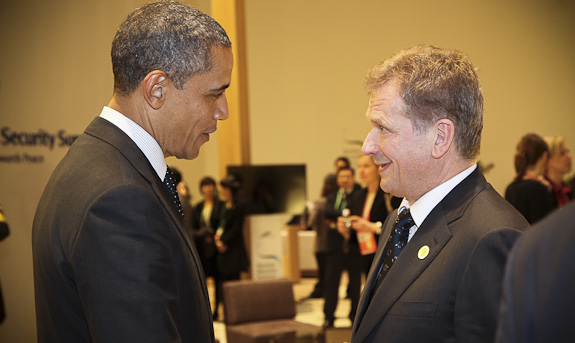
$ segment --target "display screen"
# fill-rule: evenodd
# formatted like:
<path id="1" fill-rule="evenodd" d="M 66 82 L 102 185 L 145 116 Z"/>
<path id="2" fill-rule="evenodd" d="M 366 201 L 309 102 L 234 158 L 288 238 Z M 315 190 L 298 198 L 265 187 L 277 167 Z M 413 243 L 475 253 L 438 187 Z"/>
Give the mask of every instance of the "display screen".
<path id="1" fill-rule="evenodd" d="M 304 212 L 307 198 L 306 195 L 306 170 L 305 165 L 254 165 L 250 166 L 227 166 L 228 174 L 234 174 L 239 180 L 241 184 L 241 195 L 243 200 L 248 204 L 248 214 L 258 214 L 281 213 L 300 214 Z"/>

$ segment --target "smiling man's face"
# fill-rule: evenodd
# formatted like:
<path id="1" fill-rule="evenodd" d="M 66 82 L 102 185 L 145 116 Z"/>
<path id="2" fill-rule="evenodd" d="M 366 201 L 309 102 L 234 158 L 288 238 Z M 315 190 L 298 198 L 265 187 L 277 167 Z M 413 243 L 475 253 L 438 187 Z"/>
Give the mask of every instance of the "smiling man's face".
<path id="1" fill-rule="evenodd" d="M 372 127 L 365 140 L 362 149 L 363 154 L 371 156 L 378 166 L 381 177 L 380 185 L 383 190 L 399 197 L 406 197 L 410 202 L 416 200 L 428 191 L 428 177 L 426 173 L 426 165 L 432 162 L 431 151 L 433 144 L 433 137 L 428 130 L 421 132 L 416 130 L 411 120 L 405 116 L 405 104 L 393 82 L 389 81 L 371 94 L 370 100 L 366 116 Z"/>

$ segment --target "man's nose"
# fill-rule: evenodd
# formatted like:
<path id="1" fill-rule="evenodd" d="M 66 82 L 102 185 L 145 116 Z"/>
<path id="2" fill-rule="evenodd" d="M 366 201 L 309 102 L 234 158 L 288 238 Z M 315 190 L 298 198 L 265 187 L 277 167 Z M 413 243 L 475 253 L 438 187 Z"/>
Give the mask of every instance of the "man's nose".
<path id="1" fill-rule="evenodd" d="M 225 93 L 224 92 L 219 100 L 219 102 L 214 114 L 214 119 L 219 120 L 224 120 L 228 119 L 229 115 L 229 110 L 227 98 Z"/>
<path id="2" fill-rule="evenodd" d="M 376 151 L 377 146 L 374 141 L 373 136 L 373 130 L 371 130 L 367 135 L 363 143 L 362 148 L 362 153 L 365 155 L 373 155 Z"/>

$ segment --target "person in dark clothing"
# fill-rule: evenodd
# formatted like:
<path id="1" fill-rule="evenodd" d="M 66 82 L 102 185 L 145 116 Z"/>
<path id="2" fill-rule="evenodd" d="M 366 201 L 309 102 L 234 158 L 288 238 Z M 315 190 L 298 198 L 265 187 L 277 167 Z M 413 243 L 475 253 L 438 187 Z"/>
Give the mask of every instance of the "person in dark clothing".
<path id="1" fill-rule="evenodd" d="M 219 274 L 217 268 L 217 251 L 214 237 L 216 231 L 220 224 L 222 209 L 224 204 L 218 197 L 216 189 L 216 183 L 214 179 L 210 177 L 205 177 L 201 179 L 199 187 L 203 200 L 194 206 L 192 213 L 191 223 L 192 235 L 201 260 L 205 276 L 213 278 L 216 289 L 220 288 Z M 216 292 L 215 304 L 213 315 L 214 319 L 218 319 L 219 315 L 218 308 L 220 301 L 218 292 Z"/>
<path id="2" fill-rule="evenodd" d="M 531 133 L 522 137 L 517 146 L 515 157 L 515 161 L 516 177 L 507 188 L 505 194 L 505 199 L 511 203 L 527 220 L 531 224 L 535 223 L 552 211 L 552 201 L 549 184 L 545 185 L 543 177 L 548 159 L 548 148 L 543 138 L 536 134 Z"/>
<path id="3" fill-rule="evenodd" d="M 515 244 L 506 265 L 496 340 L 495 343 L 568 343 L 575 342 L 575 313 L 572 308 L 575 301 L 575 251 L 573 247 L 575 240 L 575 204 L 571 203 L 557 210 L 528 230 Z"/>
<path id="4" fill-rule="evenodd" d="M 0 241 L 1 241 L 6 238 L 9 234 L 9 226 L 4 215 L 3 208 L 1 204 L 0 207 Z M 0 289 L 0 324 L 4 321 L 6 316 L 1 288 Z"/>
<path id="5" fill-rule="evenodd" d="M 218 252 L 217 257 L 217 267 L 220 280 L 219 287 L 216 288 L 218 302 L 222 297 L 222 283 L 235 280 L 239 280 L 242 272 L 248 270 L 249 262 L 244 242 L 243 230 L 246 213 L 246 204 L 242 200 L 240 194 L 241 184 L 238 178 L 233 175 L 229 175 L 220 181 L 222 199 L 225 203 L 222 207 L 220 218 L 220 224 L 215 234 L 215 244 Z"/>
<path id="6" fill-rule="evenodd" d="M 351 300 L 351 307 L 349 317 L 353 321 L 360 295 L 361 281 L 361 257 L 355 231 L 344 235 L 338 231 L 336 223 L 338 217 L 342 216 L 343 210 L 347 208 L 348 204 L 354 193 L 354 172 L 352 168 L 343 167 L 338 170 L 336 177 L 339 190 L 326 196 L 325 217 L 329 227 L 327 237 L 327 247 L 325 281 L 323 297 L 324 297 L 324 313 L 325 319 L 323 327 L 334 327 L 335 313 L 338 301 L 338 296 L 341 274 L 344 269 L 348 269 L 349 282 L 348 293 Z"/>
<path id="7" fill-rule="evenodd" d="M 315 250 L 315 255 L 318 267 L 318 279 L 311 294 L 303 299 L 318 298 L 323 298 L 323 292 L 325 285 L 325 278 L 327 247 L 327 236 L 329 228 L 329 224 L 326 220 L 325 213 L 325 208 L 327 199 L 326 195 L 336 192 L 338 188 L 335 174 L 329 174 L 325 177 L 323 187 L 321 193 L 321 197 L 313 202 L 313 207 L 308 220 L 308 226 L 316 231 Z"/>
<path id="8" fill-rule="evenodd" d="M 341 218 L 338 220 L 346 222 L 339 226 L 340 230 L 355 230 L 362 255 L 362 271 L 366 276 L 371 266 L 375 253 L 381 232 L 382 224 L 390 212 L 399 206 L 401 199 L 384 192 L 380 187 L 380 177 L 377 166 L 374 162 L 371 156 L 362 155 L 358 161 L 358 173 L 362 182 L 367 186 L 355 192 L 348 206 L 351 215 L 348 219 Z"/>

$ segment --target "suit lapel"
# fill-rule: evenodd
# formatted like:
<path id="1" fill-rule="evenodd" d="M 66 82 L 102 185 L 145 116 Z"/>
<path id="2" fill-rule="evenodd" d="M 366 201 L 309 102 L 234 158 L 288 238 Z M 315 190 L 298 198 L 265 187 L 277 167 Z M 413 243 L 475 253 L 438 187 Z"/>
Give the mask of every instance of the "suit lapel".
<path id="1" fill-rule="evenodd" d="M 370 298 L 378 275 L 379 270 L 383 262 L 383 255 L 384 247 L 389 236 L 397 215 L 397 212 L 386 220 L 386 224 L 378 242 L 378 247 L 381 247 L 377 251 L 373 261 L 364 286 L 353 325 L 352 336 L 355 336 L 361 323 L 363 323 L 366 312 L 370 302 Z"/>
<path id="2" fill-rule="evenodd" d="M 406 290 L 425 270 L 433 261 L 449 241 L 452 235 L 449 224 L 462 217 L 466 207 L 477 194 L 486 187 L 486 181 L 480 171 L 476 170 L 465 179 L 448 194 L 429 214 L 405 248 L 398 259 L 388 273 L 371 301 L 378 306 L 369 306 L 369 298 L 373 288 L 379 267 L 383 259 L 383 247 L 379 249 L 374 262 L 374 267 L 370 270 L 358 308 L 357 315 L 352 333 L 354 342 L 363 342 L 376 327 Z M 380 244 L 384 244 L 391 231 L 396 215 L 392 215 L 387 219 L 384 236 L 386 240 L 380 240 Z M 418 256 L 419 250 L 425 246 L 429 248 L 429 254 L 421 260 Z"/>
<path id="3" fill-rule="evenodd" d="M 368 306 L 363 316 L 363 320 L 359 321 L 356 334 L 357 341 L 364 341 L 370 333 L 405 291 L 421 274 L 436 257 L 451 237 L 451 233 L 446 224 L 443 217 L 443 211 L 437 208 L 429 215 L 405 248 L 398 259 L 390 270 L 371 300 L 376 306 Z M 365 293 L 360 304 L 360 309 L 368 299 L 374 286 L 377 270 L 372 270 L 370 276 L 369 293 Z M 424 246 L 429 247 L 429 254 L 421 260 L 418 256 L 418 252 Z M 378 270 L 383 258 L 383 251 L 378 251 Z M 394 221 L 389 221 L 385 231 L 391 232 Z"/>
<path id="4" fill-rule="evenodd" d="M 203 276 L 203 272 L 198 254 L 185 225 L 183 218 L 178 212 L 171 199 L 171 195 L 166 187 L 160 179 L 144 154 L 134 142 L 121 130 L 113 124 L 102 118 L 96 117 L 86 129 L 85 132 L 114 146 L 132 165 L 150 185 L 177 228 L 181 237 L 183 238 L 191 253 L 199 274 Z M 204 291 L 206 298 L 208 298 L 207 287 Z"/>

